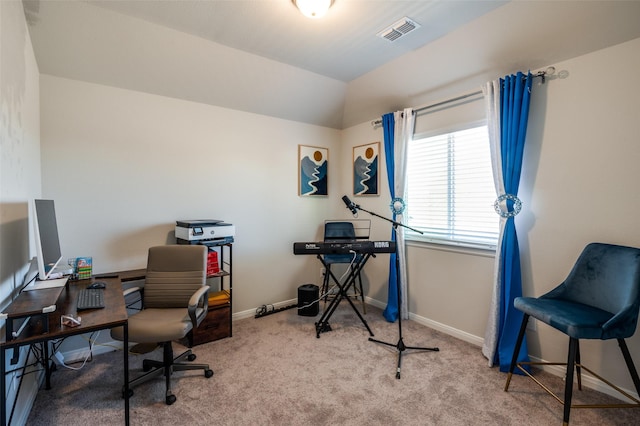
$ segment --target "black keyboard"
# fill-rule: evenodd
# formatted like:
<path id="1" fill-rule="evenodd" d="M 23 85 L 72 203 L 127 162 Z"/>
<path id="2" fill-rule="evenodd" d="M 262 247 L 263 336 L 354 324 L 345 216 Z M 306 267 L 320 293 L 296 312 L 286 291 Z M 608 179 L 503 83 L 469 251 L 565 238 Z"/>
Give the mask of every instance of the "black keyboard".
<path id="1" fill-rule="evenodd" d="M 105 307 L 104 302 L 104 289 L 81 289 L 78 295 L 76 310 L 96 309 Z"/>

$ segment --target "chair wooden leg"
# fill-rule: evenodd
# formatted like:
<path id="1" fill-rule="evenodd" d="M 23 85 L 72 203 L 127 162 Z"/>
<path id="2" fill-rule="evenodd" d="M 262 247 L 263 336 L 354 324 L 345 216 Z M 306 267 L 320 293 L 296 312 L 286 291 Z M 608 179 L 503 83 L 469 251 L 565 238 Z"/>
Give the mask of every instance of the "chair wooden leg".
<path id="1" fill-rule="evenodd" d="M 628 369 L 631 376 L 636 389 L 636 391 L 640 396 L 640 379 L 625 341 L 624 339 L 617 339 L 620 348 L 626 363 Z"/>
<path id="2" fill-rule="evenodd" d="M 508 391 L 508 390 L 513 373 L 517 363 L 517 358 L 524 338 L 527 325 L 530 316 L 526 312 L 523 316 L 523 319 L 521 325 L 512 357 L 506 383 L 505 386 L 504 391 Z"/>
<path id="3" fill-rule="evenodd" d="M 569 349 L 567 361 L 567 366 L 565 382 L 564 404 L 563 425 L 568 425 L 569 421 L 572 397 L 573 382 L 576 357 L 578 350 L 579 342 L 578 344 L 578 339 L 570 338 L 569 345 Z"/>

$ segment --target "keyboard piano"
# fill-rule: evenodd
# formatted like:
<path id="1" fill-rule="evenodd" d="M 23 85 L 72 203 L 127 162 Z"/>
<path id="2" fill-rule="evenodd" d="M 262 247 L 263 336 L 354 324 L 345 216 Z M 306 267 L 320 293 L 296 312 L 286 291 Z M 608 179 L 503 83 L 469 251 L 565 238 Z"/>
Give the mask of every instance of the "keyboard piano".
<path id="1" fill-rule="evenodd" d="M 293 251 L 295 255 L 339 254 L 348 254 L 352 252 L 360 254 L 392 253 L 396 252 L 396 241 L 373 241 L 367 240 L 365 241 L 324 242 L 294 242 L 293 247 Z"/>

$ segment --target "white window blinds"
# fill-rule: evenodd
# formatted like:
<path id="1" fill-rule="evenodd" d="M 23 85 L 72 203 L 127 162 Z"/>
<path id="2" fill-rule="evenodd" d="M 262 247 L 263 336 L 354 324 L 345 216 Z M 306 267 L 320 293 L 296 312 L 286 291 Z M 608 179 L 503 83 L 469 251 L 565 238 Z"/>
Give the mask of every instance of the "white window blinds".
<path id="1" fill-rule="evenodd" d="M 423 232 L 423 235 L 409 230 L 405 233 L 405 239 L 486 248 L 492 248 L 496 246 L 499 228 L 499 217 L 493 209 L 493 203 L 496 197 L 493 182 L 487 127 L 483 125 L 467 129 L 454 131 L 423 138 L 416 138 L 409 143 L 407 166 L 407 209 L 408 225 Z"/>

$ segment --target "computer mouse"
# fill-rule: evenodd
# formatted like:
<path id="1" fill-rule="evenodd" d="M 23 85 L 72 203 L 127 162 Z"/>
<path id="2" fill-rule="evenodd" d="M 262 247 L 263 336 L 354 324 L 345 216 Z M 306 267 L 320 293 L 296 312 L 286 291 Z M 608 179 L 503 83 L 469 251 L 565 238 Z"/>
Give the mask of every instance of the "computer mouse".
<path id="1" fill-rule="evenodd" d="M 96 281 L 86 287 L 88 289 L 103 289 L 106 287 L 106 283 L 101 281 Z"/>

